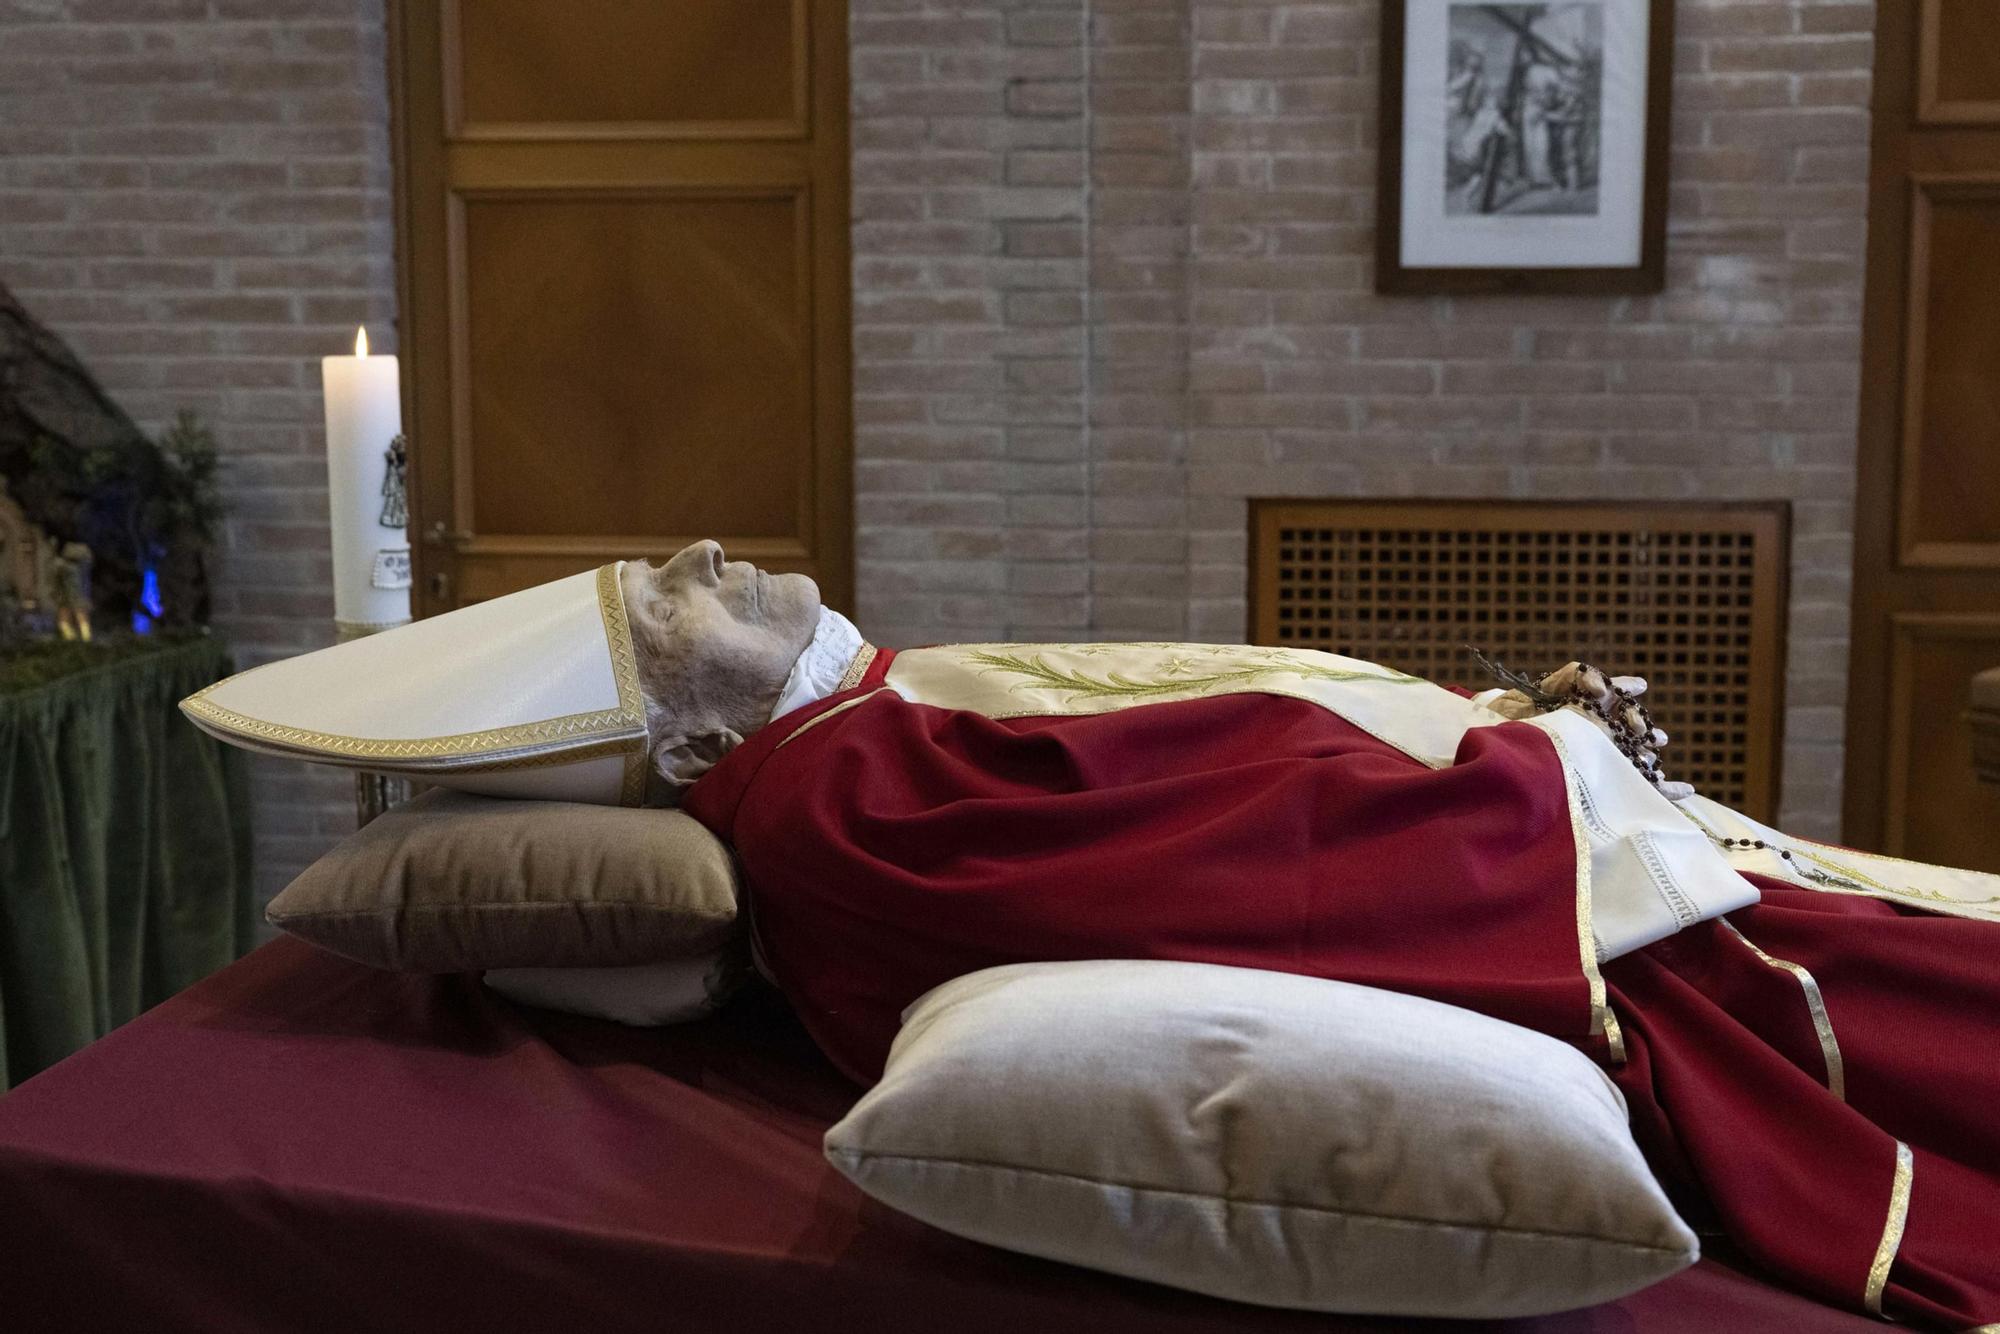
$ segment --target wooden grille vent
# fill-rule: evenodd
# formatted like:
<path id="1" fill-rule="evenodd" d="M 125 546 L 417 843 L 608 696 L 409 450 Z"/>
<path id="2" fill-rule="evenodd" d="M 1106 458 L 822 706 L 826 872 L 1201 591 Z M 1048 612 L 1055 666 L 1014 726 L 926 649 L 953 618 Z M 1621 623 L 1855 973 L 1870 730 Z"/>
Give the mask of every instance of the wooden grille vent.
<path id="1" fill-rule="evenodd" d="M 1474 645 L 1520 672 L 1542 672 L 1575 658 L 1650 680 L 1649 708 L 1673 739 L 1665 755 L 1669 775 L 1691 782 L 1704 794 L 1765 820 L 1773 817 L 1779 781 L 1788 513 L 1784 505 L 1729 506 L 1536 504 L 1504 501 L 1421 503 L 1258 501 L 1252 505 L 1251 634 L 1257 643 L 1325 649 L 1381 663 L 1439 682 L 1483 690 L 1492 685 L 1467 651 Z"/>

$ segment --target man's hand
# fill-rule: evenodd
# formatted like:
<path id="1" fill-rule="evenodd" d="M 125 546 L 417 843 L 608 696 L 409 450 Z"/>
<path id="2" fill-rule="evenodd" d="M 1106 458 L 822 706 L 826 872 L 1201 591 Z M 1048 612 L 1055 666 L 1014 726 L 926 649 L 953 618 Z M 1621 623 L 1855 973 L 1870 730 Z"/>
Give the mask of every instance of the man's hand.
<path id="1" fill-rule="evenodd" d="M 1526 720 L 1557 707 L 1569 707 L 1591 719 L 1669 800 L 1679 800 L 1695 793 L 1691 785 L 1665 779 L 1659 752 L 1669 743 L 1668 733 L 1654 725 L 1640 698 L 1649 687 L 1645 678 L 1634 676 L 1609 676 L 1589 664 L 1573 661 L 1542 678 L 1534 687 L 1536 698 L 1519 688 L 1477 696 L 1478 702 L 1510 719 Z"/>

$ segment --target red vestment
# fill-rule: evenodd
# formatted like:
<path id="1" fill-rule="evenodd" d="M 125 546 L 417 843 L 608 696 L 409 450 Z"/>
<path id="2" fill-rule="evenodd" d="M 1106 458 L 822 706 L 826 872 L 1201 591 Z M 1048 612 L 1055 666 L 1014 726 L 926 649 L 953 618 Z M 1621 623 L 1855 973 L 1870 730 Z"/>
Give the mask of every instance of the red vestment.
<path id="1" fill-rule="evenodd" d="M 1547 734 L 1523 723 L 1467 730 L 1450 766 L 1430 768 L 1317 704 L 1276 694 L 1224 694 L 1081 716 L 1000 717 L 910 702 L 878 686 L 892 654 L 882 654 L 860 687 L 785 716 L 748 740 L 685 794 L 684 807 L 739 852 L 760 960 L 836 1064 L 862 1083 L 877 1078 L 905 1007 L 934 985 L 988 966 L 1048 959 L 1166 958 L 1293 971 L 1431 997 L 1576 1042 L 1610 1062 L 1587 949 L 1579 954 L 1578 847 L 1561 761 Z M 1862 1305 L 1891 1214 L 1906 1222 L 1873 1295 L 1890 1310 L 1962 1328 L 2000 1319 L 2000 1015 L 1999 935 L 1988 925 L 1772 884 L 1763 903 L 1691 928 L 1605 966 L 1613 1013 L 1631 1042 L 1617 1076 L 1652 1161 L 1686 1201 L 1709 1200 L 1730 1237 L 1780 1275 L 1836 1303 Z M 1847 1101 L 1828 1090 L 1827 1055 L 1795 974 L 1759 955 L 1755 946 L 1810 969 L 1838 1023 Z M 1892 1209 L 1891 1180 L 1914 1180 L 1903 1209 Z M 1910 1146 L 1914 1173 L 1897 1173 L 1898 1142 Z"/>

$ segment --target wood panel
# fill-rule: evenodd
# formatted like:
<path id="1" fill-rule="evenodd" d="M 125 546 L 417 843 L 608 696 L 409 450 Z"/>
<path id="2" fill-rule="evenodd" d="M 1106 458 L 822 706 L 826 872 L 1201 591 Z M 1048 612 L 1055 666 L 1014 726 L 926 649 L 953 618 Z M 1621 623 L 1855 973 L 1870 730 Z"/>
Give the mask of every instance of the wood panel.
<path id="1" fill-rule="evenodd" d="M 622 539 L 640 533 L 713 531 L 766 540 L 809 531 L 810 477 L 793 443 L 811 434 L 811 332 L 809 212 L 803 191 L 739 194 L 707 192 L 541 192 L 459 193 L 452 259 L 465 309 L 454 357 L 466 395 L 455 442 L 461 511 L 474 531 L 544 538 L 564 535 Z"/>
<path id="2" fill-rule="evenodd" d="M 1928 124 L 2000 124 L 2000 30 L 1992 23 L 1994 0 L 1924 0 L 1919 14 L 1918 55 L 1918 120 Z"/>
<path id="3" fill-rule="evenodd" d="M 808 130 L 810 12 L 805 0 L 676 0 L 669 5 L 628 0 L 473 0 L 447 0 L 443 11 L 446 109 L 452 138 L 524 138 L 803 137 Z"/>
<path id="4" fill-rule="evenodd" d="M 1482 690 L 1493 684 L 1472 656 L 1475 647 L 1522 671 L 1545 672 L 1576 658 L 1649 679 L 1648 707 L 1674 740 L 1667 753 L 1668 771 L 1716 799 L 1767 819 L 1777 805 L 1782 729 L 1787 512 L 1784 506 L 1583 505 L 1482 501 L 1420 503 L 1274 500 L 1252 502 L 1251 638 L 1253 642 L 1321 648 L 1383 663 L 1438 682 Z"/>
<path id="5" fill-rule="evenodd" d="M 1870 850 L 1901 842 L 1914 854 L 1991 866 L 2000 858 L 2000 820 L 1985 818 L 1956 769 L 1969 742 L 1950 743 L 1946 733 L 1965 726 L 1957 700 L 1976 668 L 2000 665 L 2000 645 L 1971 634 L 1945 642 L 1925 627 L 2000 614 L 2000 472 L 1995 360 L 2000 351 L 2000 79 L 2000 5 L 1986 0 L 1878 0 L 1870 163 L 1870 196 L 1856 497 L 1843 841 Z M 1932 817 L 1958 821 L 1955 842 L 1919 825 Z"/>
<path id="6" fill-rule="evenodd" d="M 391 23 L 405 415 L 410 427 L 419 614 L 428 614 L 622 557 L 659 557 L 707 536 L 737 555 L 816 577 L 830 606 L 852 606 L 846 9 L 834 0 L 573 0 L 559 7 L 514 0 L 395 0 Z"/>
<path id="7" fill-rule="evenodd" d="M 2000 566 L 2000 360 L 2000 320 L 1993 315 L 2000 292 L 2000 175 L 1917 178 L 1912 187 L 1904 414 L 1900 477 L 1900 544 L 1905 564 Z"/>
<path id="8" fill-rule="evenodd" d="M 1894 617 L 1889 726 L 1889 758 L 1883 850 L 1917 860 L 2000 873 L 2000 848 L 1989 832 L 2000 825 L 2000 788 L 1980 782 L 1973 752 L 1973 737 L 1966 715 L 1971 677 L 2000 663 L 2000 615 L 1901 614 Z"/>

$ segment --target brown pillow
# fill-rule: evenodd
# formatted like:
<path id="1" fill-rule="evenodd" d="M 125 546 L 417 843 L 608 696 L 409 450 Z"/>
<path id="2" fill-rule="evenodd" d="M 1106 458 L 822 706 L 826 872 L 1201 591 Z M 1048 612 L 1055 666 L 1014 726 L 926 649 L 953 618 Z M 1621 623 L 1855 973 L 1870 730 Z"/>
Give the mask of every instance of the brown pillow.
<path id="1" fill-rule="evenodd" d="M 736 876 L 730 850 L 691 817 L 679 811 L 494 798 L 435 789 L 379 817 L 332 849 L 270 902 L 266 915 L 271 924 L 324 949 L 375 967 L 414 972 L 451 972 L 497 968 L 635 965 L 713 952 L 732 935 L 737 913 Z"/>

